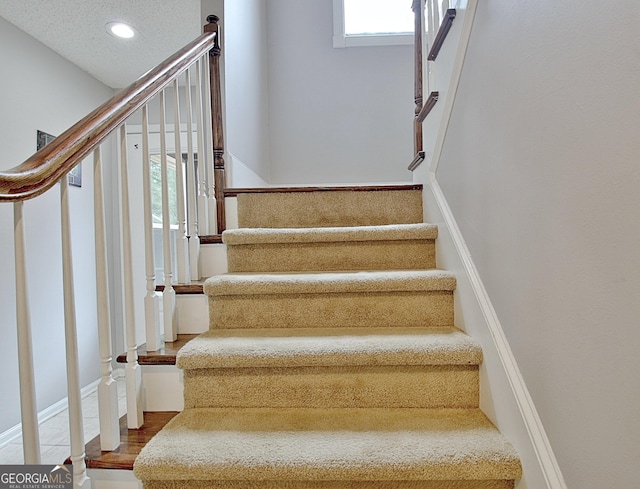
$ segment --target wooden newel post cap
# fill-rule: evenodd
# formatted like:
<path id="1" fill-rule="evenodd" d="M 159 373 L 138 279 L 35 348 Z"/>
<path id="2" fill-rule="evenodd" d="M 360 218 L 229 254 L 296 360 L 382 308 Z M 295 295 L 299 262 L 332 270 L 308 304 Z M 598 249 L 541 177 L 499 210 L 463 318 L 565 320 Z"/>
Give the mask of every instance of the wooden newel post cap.
<path id="1" fill-rule="evenodd" d="M 208 23 L 203 27 L 203 32 L 212 32 L 216 34 L 216 37 L 214 41 L 214 45 L 210 52 L 211 56 L 219 56 L 220 54 L 219 28 L 218 21 L 221 19 L 216 15 L 210 14 L 212 15 L 208 15 L 206 19 Z"/>

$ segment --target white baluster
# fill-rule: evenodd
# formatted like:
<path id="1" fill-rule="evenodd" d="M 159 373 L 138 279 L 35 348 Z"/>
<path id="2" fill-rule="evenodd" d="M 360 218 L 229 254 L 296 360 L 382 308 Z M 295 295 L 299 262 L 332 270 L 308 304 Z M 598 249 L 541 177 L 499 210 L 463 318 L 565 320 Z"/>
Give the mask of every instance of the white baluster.
<path id="1" fill-rule="evenodd" d="M 217 233 L 217 210 L 215 194 L 214 171 L 213 146 L 212 119 L 210 72 L 209 63 L 209 52 L 202 57 L 204 64 L 203 72 L 204 76 L 204 98 L 205 120 L 204 129 L 205 127 L 205 161 L 204 166 L 206 175 L 207 189 L 208 225 L 211 234 Z"/>
<path id="2" fill-rule="evenodd" d="M 163 247 L 164 281 L 163 300 L 163 315 L 165 342 L 174 342 L 177 338 L 177 333 L 175 307 L 175 292 L 172 282 L 172 275 L 170 227 L 171 223 L 169 205 L 167 150 L 166 145 L 166 115 L 165 111 L 166 107 L 164 89 L 159 93 L 160 113 L 161 168 L 162 184 L 162 213 Z"/>
<path id="3" fill-rule="evenodd" d="M 442 0 L 440 4 L 440 19 L 444 19 L 445 17 L 446 11 L 450 8 L 450 4 L 449 0 Z"/>
<path id="4" fill-rule="evenodd" d="M 426 76 L 423 75 L 423 79 L 425 84 L 424 89 L 424 94 L 425 100 L 434 89 L 435 83 L 434 63 L 432 61 L 428 61 L 427 57 L 432 46 L 439 26 L 435 23 L 435 13 L 437 0 L 427 0 L 426 10 L 427 14 L 426 24 L 427 28 L 427 35 L 425 40 L 426 44 L 426 49 L 423 49 L 423 65 L 426 72 Z"/>
<path id="5" fill-rule="evenodd" d="M 431 47 L 432 25 L 432 6 L 433 0 L 421 0 L 421 6 L 423 5 L 425 9 L 423 12 L 425 16 L 423 18 L 423 39 L 426 38 L 426 44 L 427 42 L 426 50 L 427 51 L 423 50 L 423 61 L 427 59 L 428 52 Z"/>
<path id="6" fill-rule="evenodd" d="M 187 132 L 187 150 L 188 156 L 186 174 L 187 208 L 188 216 L 189 249 L 190 271 L 191 280 L 197 280 L 200 278 L 199 269 L 199 252 L 200 244 L 198 228 L 198 221 L 196 200 L 197 194 L 197 186 L 193 153 L 193 136 L 191 90 L 191 79 L 190 70 L 186 69 L 186 98 Z"/>
<path id="7" fill-rule="evenodd" d="M 132 268 L 132 253 L 128 169 L 126 126 L 122 125 L 120 129 L 121 198 L 123 254 L 123 280 L 125 333 L 127 353 L 127 361 L 125 369 L 126 396 L 127 408 L 127 424 L 129 429 L 137 429 L 143 425 L 142 397 L 142 378 L 141 369 L 138 363 L 134 303 L 134 292 Z M 158 308 L 156 296 L 154 287 L 150 303 L 145 296 L 145 313 L 148 305 L 151 310 L 152 317 L 147 319 L 158 325 Z M 159 341 L 160 336 L 154 327 L 155 336 Z M 143 127 L 147 114 L 143 111 Z M 148 161 L 148 149 L 143 149 L 143 154 L 147 154 Z M 147 342 L 149 339 L 149 330 L 147 326 Z M 152 286 L 154 282 L 153 276 L 151 280 Z M 149 351 L 149 342 L 146 347 Z M 153 264 L 153 253 L 151 259 Z"/>
<path id="8" fill-rule="evenodd" d="M 74 290 L 72 259 L 70 217 L 68 187 L 67 177 L 63 177 L 60 181 L 61 195 L 61 223 L 62 245 L 63 284 L 64 298 L 65 336 L 66 363 L 68 399 L 69 409 L 70 443 L 71 459 L 73 464 L 74 480 L 74 487 L 90 489 L 91 483 L 86 471 L 84 444 L 83 423 L 80 386 Z"/>
<path id="9" fill-rule="evenodd" d="M 101 449 L 105 451 L 112 451 L 120 445 L 117 384 L 112 375 L 112 363 L 111 326 L 109 302 L 105 222 L 103 188 L 101 151 L 99 146 L 94 152 L 94 220 L 96 275 L 98 337 L 101 367 L 101 378 L 98 388 L 98 397 Z"/>
<path id="10" fill-rule="evenodd" d="M 14 237 L 16 300 L 17 337 L 18 347 L 18 360 L 23 446 L 24 464 L 40 464 L 40 454 L 39 433 L 35 389 L 31 327 L 28 299 L 25 251 L 25 238 L 23 216 L 23 202 L 15 202 L 14 207 Z"/>
<path id="11" fill-rule="evenodd" d="M 195 89 L 196 97 L 196 130 L 198 163 L 197 172 L 198 203 L 199 229 L 200 234 L 209 234 L 207 214 L 208 210 L 206 193 L 207 189 L 206 176 L 206 160 L 204 148 L 203 106 L 202 85 L 202 77 L 201 60 L 196 61 L 196 85 Z"/>
<path id="12" fill-rule="evenodd" d="M 155 291 L 155 269 L 153 235 L 150 168 L 149 145 L 148 108 L 146 104 L 142 110 L 142 122 L 143 192 L 145 251 L 146 289 L 146 295 L 144 301 L 145 314 L 146 346 L 148 351 L 158 351 L 162 346 L 162 341 L 160 328 L 159 299 Z M 133 342 L 135 343 L 135 336 Z"/>
<path id="13" fill-rule="evenodd" d="M 180 118 L 179 97 L 179 89 L 178 78 L 174 82 L 174 126 L 176 177 L 176 186 L 178 229 L 178 233 L 176 241 L 176 250 L 177 258 L 176 262 L 177 270 L 177 279 L 178 283 L 190 283 L 190 278 L 188 264 L 188 243 L 186 225 L 185 194 L 184 193 L 184 177 L 181 144 Z"/>

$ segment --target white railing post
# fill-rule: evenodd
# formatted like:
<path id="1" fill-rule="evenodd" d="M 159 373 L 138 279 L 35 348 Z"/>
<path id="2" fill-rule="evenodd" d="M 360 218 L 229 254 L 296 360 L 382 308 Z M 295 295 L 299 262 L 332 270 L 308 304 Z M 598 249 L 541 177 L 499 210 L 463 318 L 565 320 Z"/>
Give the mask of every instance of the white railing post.
<path id="1" fill-rule="evenodd" d="M 205 139 L 204 166 L 206 175 L 208 219 L 209 233 L 213 234 L 217 233 L 217 208 L 215 195 L 214 170 L 213 141 L 212 116 L 210 72 L 209 61 L 209 54 L 207 53 L 201 58 L 204 63 L 203 71 L 204 81 L 204 85 L 205 131 Z"/>
<path id="2" fill-rule="evenodd" d="M 164 287 L 162 295 L 163 299 L 163 310 L 164 336 L 165 342 L 174 342 L 177 338 L 177 333 L 175 307 L 175 291 L 173 287 L 172 280 L 171 231 L 170 227 L 171 223 L 169 205 L 168 167 L 167 160 L 166 135 L 166 115 L 165 92 L 161 90 L 159 96 L 160 112 L 161 176 L 162 214 Z"/>
<path id="3" fill-rule="evenodd" d="M 63 278 L 66 358 L 69 419 L 70 433 L 70 447 L 74 476 L 74 487 L 86 489 L 90 489 L 91 483 L 86 471 L 84 444 L 83 423 L 79 374 L 79 368 L 73 275 L 71 237 L 70 208 L 67 178 L 62 178 L 60 182 L 61 194 L 61 221 Z"/>
<path id="4" fill-rule="evenodd" d="M 197 211 L 197 185 L 193 149 L 193 135 L 191 89 L 191 80 L 190 69 L 186 69 L 186 104 L 187 126 L 187 151 L 188 153 L 186 175 L 187 204 L 188 222 L 190 272 L 191 280 L 199 280 L 200 276 L 199 271 L 199 250 L 200 246 Z"/>
<path id="5" fill-rule="evenodd" d="M 148 108 L 146 104 L 142 109 L 142 119 L 143 195 L 144 228 L 145 244 L 146 295 L 144 300 L 146 343 L 147 351 L 158 351 L 162 345 L 159 315 L 159 300 L 155 290 L 155 271 L 152 214 L 149 143 Z"/>
<path id="6" fill-rule="evenodd" d="M 34 375 L 31 327 L 28 299 L 25 251 L 25 239 L 23 215 L 23 202 L 15 202 L 14 207 L 14 243 L 15 265 L 17 338 L 18 348 L 18 361 L 21 411 L 21 423 L 23 443 L 24 464 L 40 464 L 40 449 Z"/>
<path id="7" fill-rule="evenodd" d="M 209 234 L 207 213 L 208 211 L 207 200 L 206 163 L 207 163 L 204 149 L 203 102 L 202 90 L 203 88 L 202 79 L 201 58 L 195 63 L 196 71 L 196 86 L 195 90 L 196 98 L 196 126 L 197 148 L 198 159 L 197 176 L 198 201 L 199 231 L 200 234 Z"/>
<path id="8" fill-rule="evenodd" d="M 176 195 L 177 205 L 178 233 L 176 241 L 176 255 L 177 279 L 178 283 L 190 283 L 190 278 L 188 264 L 188 243 L 186 225 L 185 194 L 184 189 L 184 177 L 182 157 L 180 120 L 179 89 L 178 77 L 174 82 L 174 137 L 176 173 Z"/>
<path id="9" fill-rule="evenodd" d="M 135 321 L 133 274 L 132 273 L 132 250 L 128 174 L 126 126 L 123 124 L 120 128 L 120 154 L 121 176 L 122 245 L 123 265 L 123 282 L 125 333 L 127 351 L 125 373 L 127 416 L 127 424 L 129 429 L 136 429 L 141 427 L 143 423 L 142 398 L 142 378 L 141 369 L 138 363 Z M 157 302 L 153 296 L 151 304 L 152 314 L 154 306 L 157 312 Z M 156 324 L 158 314 L 151 318 Z M 147 304 L 147 297 L 145 297 L 145 313 Z"/>
<path id="10" fill-rule="evenodd" d="M 94 152 L 94 220 L 97 306 L 98 338 L 101 368 L 101 378 L 98 388 L 98 397 L 101 449 L 105 451 L 112 451 L 120 445 L 117 384 L 112 375 L 112 363 L 111 325 L 109 301 L 105 222 L 103 187 L 102 162 L 100 145 Z"/>

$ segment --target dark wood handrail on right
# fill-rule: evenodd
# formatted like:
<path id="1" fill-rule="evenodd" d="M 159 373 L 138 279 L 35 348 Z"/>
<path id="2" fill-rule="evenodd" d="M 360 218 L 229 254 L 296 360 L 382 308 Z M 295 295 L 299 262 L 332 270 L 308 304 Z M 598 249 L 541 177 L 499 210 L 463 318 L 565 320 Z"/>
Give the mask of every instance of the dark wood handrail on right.
<path id="1" fill-rule="evenodd" d="M 128 87 L 120 91 L 111 99 L 99 107 L 63 133 L 52 142 L 33 155 L 18 166 L 0 173 L 0 201 L 21 201 L 33 198 L 47 191 L 87 156 L 131 115 L 145 104 L 197 59 L 217 46 L 219 57 L 219 48 L 217 40 L 217 28 L 208 30 L 205 26 L 205 33 L 176 53 Z M 218 78 L 217 87 L 221 85 Z M 220 128 L 222 127 L 220 114 Z"/>
<path id="2" fill-rule="evenodd" d="M 430 61 L 435 61 L 438 54 L 448 34 L 454 20 L 456 16 L 456 9 L 447 9 L 445 16 L 441 23 L 430 50 L 427 59 Z"/>
<path id="3" fill-rule="evenodd" d="M 415 85 L 414 89 L 415 101 L 414 128 L 414 158 L 408 167 L 409 172 L 414 170 L 425 160 L 425 152 L 423 148 L 423 144 L 422 123 L 437 103 L 440 95 L 438 91 L 432 91 L 423 105 L 423 85 L 422 70 L 423 66 L 422 51 L 422 44 L 424 13 L 421 8 L 421 0 L 414 0 L 412 6 L 415 18 Z M 456 9 L 448 9 L 445 14 L 431 47 L 426 60 L 434 62 L 456 16 Z"/>
<path id="4" fill-rule="evenodd" d="M 423 24 L 423 14 L 420 0 L 413 0 L 412 9 L 414 13 L 415 22 L 414 27 L 414 49 L 415 61 L 414 84 L 414 99 L 415 103 L 414 126 L 414 154 L 419 155 L 423 150 L 422 123 L 417 119 L 422 109 L 423 99 L 423 85 L 422 62 L 422 46 Z"/>

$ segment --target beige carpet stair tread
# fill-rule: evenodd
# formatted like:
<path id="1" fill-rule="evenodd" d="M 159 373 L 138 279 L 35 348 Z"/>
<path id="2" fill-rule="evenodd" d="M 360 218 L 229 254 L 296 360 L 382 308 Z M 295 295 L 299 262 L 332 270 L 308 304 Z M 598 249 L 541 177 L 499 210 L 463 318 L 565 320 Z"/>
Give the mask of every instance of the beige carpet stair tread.
<path id="1" fill-rule="evenodd" d="M 372 192 L 351 191 L 335 192 L 297 192 L 242 194 L 237 195 L 238 225 L 242 228 L 299 228 L 399 224 L 418 223 L 423 222 L 422 191 L 417 189 L 402 191 L 380 189 Z"/>
<path id="2" fill-rule="evenodd" d="M 204 292 L 210 296 L 247 295 L 256 294 L 294 294 L 376 292 L 401 292 L 454 290 L 456 285 L 455 274 L 441 270 L 404 270 L 398 271 L 325 272 L 321 273 L 265 273 L 261 274 L 237 273 L 214 276 L 205 281 Z"/>
<path id="3" fill-rule="evenodd" d="M 522 473 L 517 453 L 478 409 L 245 409 L 203 408 L 185 410 L 173 419 L 142 451 L 135 462 L 134 473 L 140 479 L 181 480 L 379 480 L 463 480 L 518 479 Z"/>
<path id="4" fill-rule="evenodd" d="M 482 349 L 472 338 L 456 328 L 445 327 L 441 328 L 307 328 L 235 330 L 221 329 L 211 330 L 190 341 L 177 355 L 177 366 L 182 369 L 292 367 L 433 365 L 479 365 L 482 360 Z"/>
<path id="5" fill-rule="evenodd" d="M 436 225 L 430 224 L 405 224 L 399 225 L 312 228 L 247 228 L 228 230 L 223 233 L 222 238 L 224 243 L 228 245 L 267 244 L 358 241 L 393 240 L 436 240 L 438 231 Z"/>
<path id="6" fill-rule="evenodd" d="M 145 489 L 514 489 L 514 480 L 484 480 L 480 481 L 474 480 L 467 481 L 455 480 L 423 481 L 385 481 L 383 486 L 377 481 L 307 481 L 273 480 L 240 481 L 218 480 L 194 481 L 180 480 L 157 480 L 145 482 Z"/>

